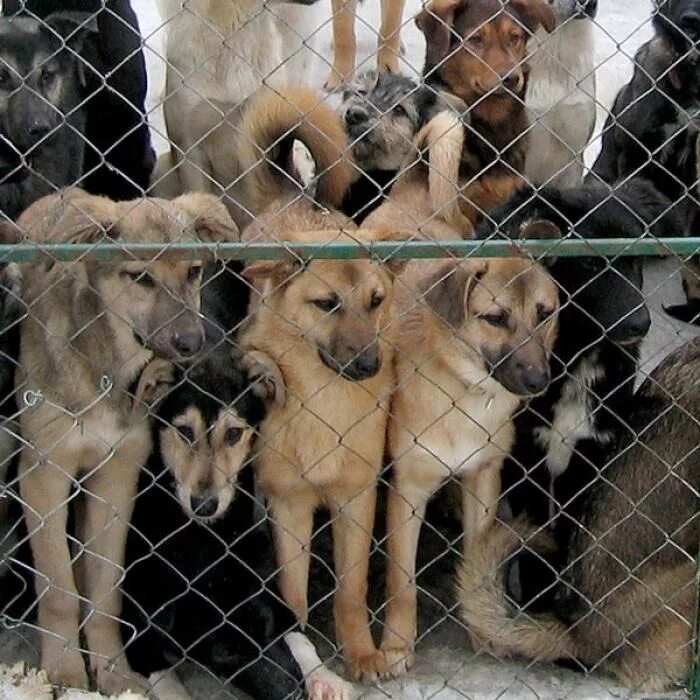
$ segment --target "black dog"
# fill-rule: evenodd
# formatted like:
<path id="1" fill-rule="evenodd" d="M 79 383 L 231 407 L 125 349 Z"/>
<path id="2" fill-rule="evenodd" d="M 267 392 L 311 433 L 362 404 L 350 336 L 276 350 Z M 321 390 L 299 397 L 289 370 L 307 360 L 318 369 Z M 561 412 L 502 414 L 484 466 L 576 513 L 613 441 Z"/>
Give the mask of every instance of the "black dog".
<path id="1" fill-rule="evenodd" d="M 0 18 L 0 133 L 3 137 L 2 164 L 5 177 L 0 183 L 0 212 L 13 220 L 31 203 L 61 187 L 78 182 L 82 172 L 86 116 L 82 105 L 85 95 L 85 70 L 78 55 L 88 35 L 97 29 L 89 16 L 81 13 L 58 12 L 48 16 L 44 22 L 29 18 Z"/>
<path id="2" fill-rule="evenodd" d="M 88 12 L 96 24 L 97 34 L 87 39 L 81 53 L 84 64 L 85 85 L 82 94 L 87 121 L 84 132 L 86 143 L 83 168 L 85 176 L 80 185 L 92 193 L 105 195 L 117 200 L 132 199 L 143 195 L 147 188 L 155 162 L 144 106 L 147 88 L 147 78 L 138 20 L 128 0 L 62 0 L 61 4 L 53 0 L 4 0 L 4 15 L 12 15 L 24 9 L 26 14 L 37 17 L 46 22 L 59 4 L 62 11 Z"/>
<path id="3" fill-rule="evenodd" d="M 559 332 L 552 359 L 552 381 L 546 394 L 532 399 L 516 418 L 517 443 L 503 470 L 504 491 L 515 514 L 526 511 L 535 524 L 556 523 L 555 534 L 565 540 L 580 511 L 580 496 L 598 476 L 598 470 L 627 431 L 624 417 L 629 412 L 641 343 L 651 324 L 642 293 L 642 260 L 632 257 L 605 258 L 593 256 L 581 258 L 558 258 L 549 269 L 562 291 Z M 545 188 L 538 192 L 524 190 L 492 215 L 479 231 L 481 237 L 493 234 L 495 229 L 513 239 L 524 235 L 537 238 L 544 227 L 563 235 L 571 233 L 584 238 L 616 237 L 633 239 L 644 235 L 646 224 L 653 222 L 652 233 L 672 235 L 677 219 L 667 212 L 670 203 L 644 180 L 631 181 L 611 194 L 610 188 L 592 185 L 564 190 Z"/>
<path id="4" fill-rule="evenodd" d="M 322 666 L 311 642 L 299 631 L 294 613 L 284 604 L 275 584 L 275 555 L 269 532 L 254 496 L 252 461 L 254 431 L 266 414 L 266 401 L 281 390 L 282 378 L 274 377 L 258 364 L 243 366 L 234 339 L 245 312 L 249 289 L 237 274 L 241 268 L 236 264 L 210 266 L 204 290 L 203 311 L 207 320 L 207 343 L 202 359 L 193 366 L 179 371 L 175 384 L 158 408 L 155 429 L 155 450 L 141 479 L 128 542 L 123 611 L 125 646 L 131 667 L 147 676 L 190 659 L 256 698 L 278 699 L 296 696 L 301 688 L 336 687 L 344 682 Z"/>
<path id="5" fill-rule="evenodd" d="M 647 179 L 677 206 L 684 227 L 675 235 L 679 235 L 691 225 L 698 209 L 696 155 L 700 106 L 700 0 L 667 0 L 660 3 L 652 21 L 657 36 L 641 46 L 635 57 L 635 70 L 631 81 L 619 91 L 603 130 L 602 149 L 589 176 L 591 181 L 598 179 L 611 184 L 633 175 Z"/>

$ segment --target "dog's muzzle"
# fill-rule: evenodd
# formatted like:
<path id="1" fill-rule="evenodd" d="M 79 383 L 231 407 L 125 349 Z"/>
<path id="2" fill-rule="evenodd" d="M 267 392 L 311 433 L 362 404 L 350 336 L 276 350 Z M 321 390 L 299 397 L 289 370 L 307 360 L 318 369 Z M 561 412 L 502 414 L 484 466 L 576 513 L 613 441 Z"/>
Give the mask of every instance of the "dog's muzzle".
<path id="1" fill-rule="evenodd" d="M 318 351 L 319 356 L 325 365 L 335 372 L 339 373 L 344 378 L 353 381 L 361 381 L 375 376 L 381 367 L 381 362 L 378 351 L 373 349 L 369 349 L 357 354 L 350 362 L 342 364 L 331 355 L 328 351 L 319 346 Z"/>

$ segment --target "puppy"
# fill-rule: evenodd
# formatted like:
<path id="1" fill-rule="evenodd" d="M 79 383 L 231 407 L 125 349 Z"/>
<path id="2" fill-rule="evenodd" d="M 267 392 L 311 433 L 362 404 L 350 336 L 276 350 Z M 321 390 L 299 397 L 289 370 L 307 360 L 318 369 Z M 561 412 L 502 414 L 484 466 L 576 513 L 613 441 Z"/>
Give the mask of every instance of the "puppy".
<path id="1" fill-rule="evenodd" d="M 462 482 L 465 549 L 490 523 L 494 517 L 500 495 L 500 468 L 514 441 L 513 415 L 523 399 L 545 391 L 550 381 L 549 359 L 557 332 L 556 314 L 559 304 L 557 287 L 541 266 L 527 259 L 505 258 L 426 266 L 415 260 L 397 282 L 391 341 L 396 353 L 397 387 L 392 399 L 388 432 L 388 448 L 394 471 L 388 497 L 387 531 L 388 545 L 387 608 L 382 644 L 392 676 L 402 673 L 412 664 L 417 628 L 416 553 L 427 501 L 448 479 L 458 479 Z"/>
<path id="2" fill-rule="evenodd" d="M 146 66 L 137 16 L 128 0 L 62 0 L 60 7 L 62 11 L 78 11 L 90 14 L 97 33 L 88 32 L 82 52 L 81 73 L 85 82 L 84 96 L 85 126 L 84 178 L 79 184 L 91 193 L 105 195 L 116 200 L 131 199 L 143 195 L 148 185 L 155 161 L 145 109 L 147 86 Z M 3 15 L 17 14 L 21 9 L 45 22 L 57 7 L 55 0 L 4 0 Z M 76 185 L 79 181 L 73 180 L 65 184 Z"/>
<path id="3" fill-rule="evenodd" d="M 700 534 L 697 493 L 700 488 L 700 430 L 696 416 L 700 415 L 700 339 L 696 338 L 669 356 L 636 393 L 628 417 L 634 434 L 605 469 L 605 478 L 598 481 L 587 495 L 581 527 L 573 533 L 564 553 L 566 560 L 552 607 L 541 613 L 513 608 L 504 591 L 505 561 L 512 560 L 525 543 L 538 548 L 533 528 L 521 524 L 499 525 L 486 532 L 467 553 L 458 578 L 462 615 L 474 638 L 488 644 L 492 652 L 502 657 L 516 655 L 540 661 L 576 658 L 587 667 L 599 669 L 613 676 L 616 681 L 643 693 L 661 693 L 686 682 L 691 673 L 697 590 L 696 564 Z"/>
<path id="4" fill-rule="evenodd" d="M 97 30 L 93 19 L 87 13 L 57 12 L 46 17 L 42 22 L 30 17 L 0 18 L 0 131 L 3 141 L 4 176 L 0 182 L 0 210 L 5 217 L 15 219 L 32 203 L 62 187 L 75 185 L 82 175 L 85 146 L 86 118 L 84 103 L 86 96 L 86 69 L 80 54 L 88 35 Z"/>
<path id="5" fill-rule="evenodd" d="M 349 138 L 352 160 L 358 173 L 343 203 L 343 210 L 359 224 L 369 214 L 380 205 L 397 178 L 401 169 L 412 150 L 413 139 L 424 125 L 436 114 L 447 107 L 447 102 L 438 90 L 418 83 L 410 78 L 385 71 L 367 71 L 358 76 L 356 80 L 345 89 L 339 111 Z"/>
<path id="6" fill-rule="evenodd" d="M 561 545 L 580 518 L 581 496 L 599 476 L 598 468 L 630 432 L 624 417 L 631 406 L 641 343 L 652 323 L 642 291 L 643 259 L 627 256 L 610 259 L 594 256 L 580 258 L 562 257 L 549 261 L 549 269 L 560 290 L 559 332 L 552 356 L 552 382 L 547 392 L 532 399 L 516 419 L 516 442 L 503 470 L 504 490 L 515 515 L 525 512 L 535 524 L 552 526 Z M 575 235 L 591 239 L 606 237 L 635 239 L 644 236 L 649 225 L 654 236 L 674 235 L 678 229 L 676 217 L 668 213 L 671 204 L 644 180 L 632 180 L 614 190 L 592 184 L 569 189 L 545 188 L 521 192 L 507 204 L 493 212 L 478 230 L 479 237 L 489 237 L 496 232 L 513 239 L 527 234 L 537 238 L 543 230 L 554 236 Z M 551 582 L 551 569 L 534 557 L 526 574 L 521 577 L 526 597 L 540 594 Z"/>
<path id="7" fill-rule="evenodd" d="M 528 60 L 530 72 L 526 94 L 526 104 L 532 124 L 525 162 L 525 177 L 533 185 L 550 184 L 561 187 L 579 185 L 583 178 L 583 153 L 592 136 L 596 120 L 596 88 L 594 50 L 594 19 L 597 12 L 598 0 L 554 0 L 550 3 L 558 15 L 559 25 L 551 35 L 540 29 L 531 41 L 529 48 L 532 54 Z"/>
<path id="8" fill-rule="evenodd" d="M 333 46 L 334 54 L 331 72 L 324 86 L 329 90 L 337 89 L 344 81 L 351 79 L 355 67 L 356 53 L 356 37 L 354 27 L 357 14 L 357 0 L 331 0 L 332 16 Z M 377 67 L 378 71 L 387 71 L 395 74 L 399 72 L 398 61 L 402 48 L 400 33 L 402 24 L 405 0 L 381 0 L 381 23 L 378 34 Z"/>
<path id="9" fill-rule="evenodd" d="M 324 667 L 309 639 L 299 631 L 293 614 L 283 603 L 274 585 L 274 553 L 267 528 L 257 512 L 252 469 L 247 466 L 254 453 L 254 438 L 270 397 L 284 404 L 284 388 L 274 367 L 265 367 L 253 358 L 233 357 L 229 343 L 216 344 L 188 369 L 175 372 L 174 382 L 157 411 L 153 453 L 141 478 L 128 541 L 123 617 L 127 657 L 135 670 L 151 678 L 159 697 L 163 680 L 151 675 L 190 659 L 256 698 L 275 699 L 294 696 L 302 682 L 313 700 L 343 700 L 349 697 L 347 684 Z M 231 276 L 229 280 L 214 278 L 213 287 L 247 297 L 247 285 Z M 153 383 L 147 367 L 141 379 Z M 205 306 L 205 317 L 212 320 Z"/>
<path id="10" fill-rule="evenodd" d="M 79 261 L 60 265 L 51 258 L 27 266 L 23 297 L 31 312 L 22 320 L 16 390 L 23 409 L 19 420 L 24 441 L 19 467 L 19 484 L 35 567 L 42 664 L 55 684 L 86 689 L 88 678 L 81 652 L 83 631 L 97 688 L 108 695 L 144 682 L 132 674 L 124 658 L 118 622 L 121 605 L 119 582 L 123 569 L 125 543 L 139 472 L 152 448 L 147 418 L 133 411 L 128 390 L 153 356 L 174 360 L 193 359 L 202 348 L 205 334 L 199 312 L 202 262 L 173 260 L 166 254 L 151 262 L 128 259 L 118 262 Z M 208 240 L 230 240 L 237 232 L 223 205 L 207 195 L 189 195 L 173 202 L 145 200 L 120 204 L 75 190 L 40 200 L 24 213 L 18 223 L 31 242 L 95 242 L 105 240 L 163 243 L 182 240 L 184 228 Z M 75 515 L 77 537 L 82 543 L 75 573 L 67 529 L 69 503 L 76 497 L 84 502 Z M 89 614 L 81 625 L 81 601 L 89 604 Z"/>
<path id="11" fill-rule="evenodd" d="M 468 108 L 464 126 L 470 132 L 463 149 L 459 185 L 461 192 L 460 207 L 472 226 L 489 210 L 505 201 L 522 185 L 527 141 L 528 120 L 524 104 L 528 68 L 526 64 L 528 41 L 540 27 L 550 32 L 556 27 L 556 13 L 545 0 L 443 0 L 434 0 L 415 18 L 426 39 L 426 58 L 424 68 L 424 80 L 430 85 L 438 85 L 464 102 Z"/>
<path id="12" fill-rule="evenodd" d="M 635 57 L 635 70 L 631 81 L 621 89 L 616 98 L 603 130 L 601 151 L 588 177 L 593 181 L 602 181 L 611 184 L 632 176 L 639 176 L 648 180 L 673 203 L 681 217 L 682 230 L 689 230 L 698 206 L 696 152 L 700 106 L 700 24 L 696 21 L 700 10 L 700 0 L 669 0 L 659 4 L 652 20 L 656 36 L 641 46 Z"/>
<path id="13" fill-rule="evenodd" d="M 181 191 L 216 192 L 222 180 L 217 177 L 214 165 L 218 159 L 226 160 L 220 151 L 213 160 L 203 145 L 213 125 L 224 122 L 235 125 L 247 101 L 266 85 L 276 89 L 288 83 L 282 59 L 283 47 L 276 18 L 266 10 L 262 0 L 217 0 L 189 0 L 183 6 L 183 0 L 157 0 L 162 20 L 167 23 L 166 58 L 168 64 L 166 76 L 166 92 L 163 104 L 166 127 L 172 145 L 171 154 L 172 165 L 176 167 Z M 311 4 L 316 0 L 289 0 L 305 5 Z"/>
<path id="14" fill-rule="evenodd" d="M 375 648 L 370 631 L 366 601 L 368 565 L 376 499 L 376 486 L 383 459 L 387 417 L 386 406 L 393 383 L 392 350 L 382 335 L 395 274 L 402 268 L 401 262 L 376 263 L 368 259 L 348 260 L 314 260 L 302 265 L 294 260 L 259 261 L 247 265 L 244 275 L 255 284 L 259 299 L 250 306 L 255 310 L 242 339 L 245 346 L 268 354 L 280 369 L 288 394 L 286 406 L 272 406 L 260 432 L 264 449 L 254 462 L 261 487 L 265 495 L 275 536 L 279 587 L 284 598 L 302 624 L 307 620 L 310 550 L 314 511 L 322 507 L 331 510 L 334 559 L 338 586 L 334 601 L 336 637 L 350 677 L 371 680 L 385 673 L 384 655 Z M 375 241 L 393 237 L 393 231 L 300 231 L 287 226 L 275 232 L 278 239 L 290 243 Z"/>

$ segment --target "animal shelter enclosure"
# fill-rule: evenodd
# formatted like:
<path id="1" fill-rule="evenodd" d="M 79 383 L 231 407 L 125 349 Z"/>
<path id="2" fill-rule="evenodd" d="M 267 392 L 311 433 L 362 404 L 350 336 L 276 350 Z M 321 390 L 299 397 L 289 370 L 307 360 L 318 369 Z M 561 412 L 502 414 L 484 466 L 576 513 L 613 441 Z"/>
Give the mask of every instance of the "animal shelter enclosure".
<path id="1" fill-rule="evenodd" d="M 317 700 L 360 698 L 700 698 L 700 216 L 700 0 L 473 0 L 291 0 L 3 0 L 0 22 L 0 698 L 309 698 Z"/>

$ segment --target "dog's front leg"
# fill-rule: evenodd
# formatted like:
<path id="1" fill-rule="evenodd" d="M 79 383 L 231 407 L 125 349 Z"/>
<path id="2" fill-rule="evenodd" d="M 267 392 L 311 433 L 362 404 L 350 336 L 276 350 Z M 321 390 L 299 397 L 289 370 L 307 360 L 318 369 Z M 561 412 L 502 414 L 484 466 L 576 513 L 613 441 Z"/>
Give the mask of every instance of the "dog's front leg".
<path id="1" fill-rule="evenodd" d="M 405 0 L 381 0 L 381 6 L 382 20 L 380 29 L 377 56 L 377 69 L 389 71 L 395 73 L 399 73 L 398 60 L 401 49 L 400 33 L 405 3 Z"/>
<path id="2" fill-rule="evenodd" d="M 387 672 L 384 654 L 376 649 L 369 626 L 369 614 L 367 605 L 368 575 L 369 561 L 376 503 L 376 482 L 364 486 L 362 491 L 347 493 L 330 493 L 330 507 L 332 518 L 335 571 L 338 582 L 334 600 L 334 616 L 337 642 L 345 659 L 346 673 L 352 679 L 370 683 Z M 348 464 L 347 469 L 352 470 L 353 466 Z"/>
<path id="3" fill-rule="evenodd" d="M 471 546 L 477 536 L 486 530 L 496 517 L 501 491 L 501 473 L 502 459 L 496 458 L 476 472 L 464 475 L 462 479 L 462 509 L 464 537 L 463 542 L 464 550 Z"/>
<path id="4" fill-rule="evenodd" d="M 48 673 L 52 683 L 67 687 L 88 689 L 88 677 L 80 649 L 79 633 L 80 601 L 75 581 L 66 530 L 72 474 L 61 466 L 76 456 L 66 451 L 55 450 L 49 456 L 51 461 L 41 462 L 38 452 L 27 446 L 22 451 L 19 468 L 20 490 L 36 573 L 35 582 L 38 601 L 38 623 L 41 630 L 41 665 Z"/>
<path id="5" fill-rule="evenodd" d="M 100 691 L 108 695 L 119 694 L 128 690 L 148 688 L 147 681 L 131 671 L 125 658 L 119 624 L 122 600 L 120 582 L 123 573 L 126 540 L 137 489 L 138 474 L 150 451 L 150 442 L 145 431 L 138 439 L 124 442 L 110 459 L 97 468 L 87 481 L 86 491 L 84 558 L 85 594 L 91 606 L 87 613 L 85 628 L 91 664 Z"/>
<path id="6" fill-rule="evenodd" d="M 331 4 L 332 10 L 332 27 L 333 33 L 334 55 L 332 70 L 325 84 L 326 90 L 333 90 L 351 78 L 355 67 L 356 53 L 357 48 L 356 44 L 355 23 L 357 8 L 357 0 L 332 0 Z"/>
<path id="7" fill-rule="evenodd" d="M 417 634 L 417 610 L 416 557 L 420 532 L 429 498 L 438 488 L 443 476 L 447 476 L 447 471 L 435 466 L 432 460 L 422 460 L 406 455 L 395 461 L 393 481 L 389 490 L 387 518 L 387 546 L 388 552 L 386 596 L 387 600 L 385 624 L 381 647 L 386 656 L 389 674 L 393 676 L 403 675 L 414 662 L 414 645 Z"/>

